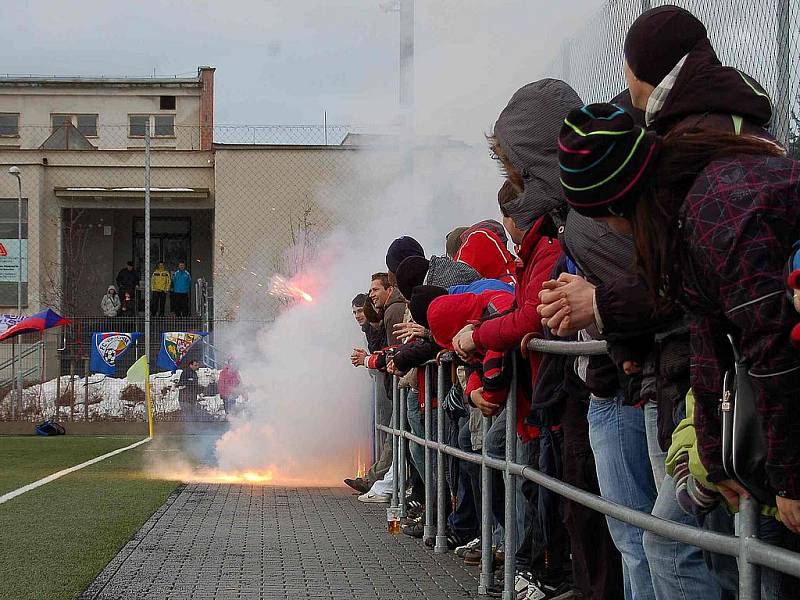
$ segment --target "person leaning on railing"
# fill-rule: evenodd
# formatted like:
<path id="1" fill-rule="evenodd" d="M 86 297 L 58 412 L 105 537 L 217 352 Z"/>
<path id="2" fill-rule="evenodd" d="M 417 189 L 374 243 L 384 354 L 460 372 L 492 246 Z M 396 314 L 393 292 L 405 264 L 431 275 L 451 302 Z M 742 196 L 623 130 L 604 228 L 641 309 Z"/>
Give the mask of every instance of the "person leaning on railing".
<path id="1" fill-rule="evenodd" d="M 719 405 L 724 371 L 732 366 L 732 353 L 726 335 L 730 334 L 748 364 L 751 383 L 759 397 L 757 407 L 763 421 L 763 431 L 751 433 L 766 438 L 767 454 L 764 473 L 752 473 L 770 488 L 783 525 L 762 517 L 760 538 L 793 550 L 800 550 L 800 429 L 800 355 L 790 342 L 790 331 L 798 320 L 785 286 L 785 266 L 800 229 L 800 164 L 785 156 L 785 151 L 775 143 L 760 138 L 715 132 L 691 131 L 662 138 L 635 125 L 628 114 L 614 106 L 601 104 L 570 112 L 561 133 L 562 183 L 571 208 L 634 236 L 639 266 L 655 298 L 681 302 L 691 316 L 692 387 L 696 399 L 695 418 L 700 455 L 709 479 L 733 506 L 749 491 L 725 472 L 722 459 Z M 794 598 L 799 581 L 769 569 L 762 569 L 762 595 L 766 598 Z"/>

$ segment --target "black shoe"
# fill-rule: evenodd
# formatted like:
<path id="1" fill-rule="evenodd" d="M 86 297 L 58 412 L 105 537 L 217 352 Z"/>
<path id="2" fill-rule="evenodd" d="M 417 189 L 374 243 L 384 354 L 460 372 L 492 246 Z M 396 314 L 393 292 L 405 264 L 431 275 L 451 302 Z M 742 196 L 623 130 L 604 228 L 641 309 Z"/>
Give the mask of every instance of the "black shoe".
<path id="1" fill-rule="evenodd" d="M 410 524 L 405 527 L 401 527 L 402 533 L 414 538 L 421 539 L 424 534 L 424 520 L 420 518 L 420 520 Z"/>
<path id="2" fill-rule="evenodd" d="M 354 479 L 345 479 L 344 482 L 345 484 L 360 494 L 367 493 L 371 488 L 368 482 L 364 479 L 359 477 Z"/>
<path id="3" fill-rule="evenodd" d="M 466 542 L 457 536 L 451 531 L 448 529 L 446 532 L 447 546 L 450 551 L 454 550 L 458 547 L 466 543 Z M 435 547 L 436 542 L 435 536 L 426 540 L 425 541 L 425 545 L 429 547 Z"/>

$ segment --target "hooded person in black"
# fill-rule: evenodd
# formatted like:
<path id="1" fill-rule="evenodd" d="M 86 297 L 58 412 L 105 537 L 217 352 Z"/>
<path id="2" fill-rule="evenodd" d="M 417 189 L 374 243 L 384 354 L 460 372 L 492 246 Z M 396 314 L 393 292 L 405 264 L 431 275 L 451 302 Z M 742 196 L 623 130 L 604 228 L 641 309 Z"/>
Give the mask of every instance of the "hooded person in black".
<path id="1" fill-rule="evenodd" d="M 708 37 L 706 26 L 688 11 L 673 5 L 665 5 L 645 12 L 631 25 L 624 43 L 625 69 L 634 105 L 646 112 L 645 118 L 647 127 L 661 134 L 690 129 L 714 130 L 762 135 L 772 116 L 772 107 L 769 96 L 758 82 L 748 75 L 734 68 L 722 65 Z"/>

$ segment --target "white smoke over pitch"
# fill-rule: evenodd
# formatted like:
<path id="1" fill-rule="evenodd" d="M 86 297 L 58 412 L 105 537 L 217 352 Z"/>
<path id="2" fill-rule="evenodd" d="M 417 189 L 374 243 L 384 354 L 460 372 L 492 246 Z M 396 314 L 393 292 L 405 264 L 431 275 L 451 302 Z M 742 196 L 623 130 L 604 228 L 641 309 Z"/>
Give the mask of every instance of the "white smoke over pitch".
<path id="1" fill-rule="evenodd" d="M 319 254 L 301 273 L 315 302 L 300 302 L 280 314 L 273 324 L 255 332 L 244 324 L 218 344 L 238 358 L 249 401 L 246 413 L 233 420 L 231 429 L 216 444 L 219 469 L 229 472 L 272 472 L 276 483 L 335 484 L 355 473 L 358 455 L 368 465 L 371 452 L 371 380 L 363 368 L 355 369 L 348 362 L 352 348 L 366 343 L 349 310 L 354 294 L 367 291 L 372 273 L 386 270 L 384 256 L 392 238 L 410 234 L 421 242 L 428 255 L 444 253 L 444 237 L 453 227 L 469 225 L 484 218 L 499 218 L 496 196 L 501 181 L 482 138 L 513 91 L 537 76 L 535 65 L 541 68 L 557 50 L 559 40 L 547 39 L 547 31 L 564 23 L 566 18 L 551 3 L 523 1 L 490 2 L 437 0 L 417 2 L 416 109 L 417 131 L 467 142 L 471 145 L 454 146 L 440 138 L 418 138 L 413 179 L 401 178 L 397 153 L 363 150 L 357 154 L 361 176 L 344 184 L 352 189 L 348 206 L 322 206 L 338 215 L 344 225 L 318 244 Z M 358 98 L 322 99 L 323 105 L 337 114 L 356 106 L 362 122 L 385 122 L 394 109 L 384 101 L 396 88 L 396 71 L 382 71 L 383 79 L 370 83 Z M 247 297 L 240 302 L 246 313 Z"/>
<path id="2" fill-rule="evenodd" d="M 328 236 L 321 244 L 317 259 L 307 266 L 300 278 L 315 301 L 296 303 L 280 314 L 274 323 L 255 333 L 254 343 L 245 341 L 254 336 L 242 326 L 224 348 L 240 358 L 242 378 L 249 398 L 247 411 L 217 443 L 216 451 L 220 470 L 232 472 L 273 472 L 274 483 L 335 484 L 356 472 L 358 454 L 368 464 L 371 452 L 371 380 L 364 368 L 356 369 L 349 364 L 351 348 L 365 346 L 364 337 L 352 317 L 349 304 L 356 293 L 367 291 L 372 273 L 386 270 L 385 254 L 390 241 L 403 233 L 415 236 L 430 254 L 443 254 L 444 235 L 454 227 L 497 215 L 495 198 L 500 179 L 484 147 L 448 149 L 437 147 L 418 151 L 413 182 L 397 177 L 397 161 L 378 151 L 359 151 L 357 160 L 364 166 L 362 180 L 349 182 L 355 199 L 358 189 L 384 189 L 378 196 L 358 199 L 350 207 L 328 207 L 348 213 L 342 215 L 347 225 Z"/>

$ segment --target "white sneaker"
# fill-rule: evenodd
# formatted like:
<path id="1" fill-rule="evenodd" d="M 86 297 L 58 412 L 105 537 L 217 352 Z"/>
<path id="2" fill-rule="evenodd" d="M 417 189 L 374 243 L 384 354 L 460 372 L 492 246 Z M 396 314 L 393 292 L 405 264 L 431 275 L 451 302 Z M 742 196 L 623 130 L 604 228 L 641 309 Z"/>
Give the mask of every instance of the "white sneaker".
<path id="1" fill-rule="evenodd" d="M 481 543 L 481 538 L 476 538 L 464 545 L 457 547 L 454 552 L 456 556 L 463 558 L 466 554 L 468 552 L 472 550 L 476 550 L 480 547 Z"/>
<path id="2" fill-rule="evenodd" d="M 386 495 L 376 494 L 371 491 L 358 496 L 358 501 L 366 503 L 389 503 L 391 499 L 391 495 Z"/>

